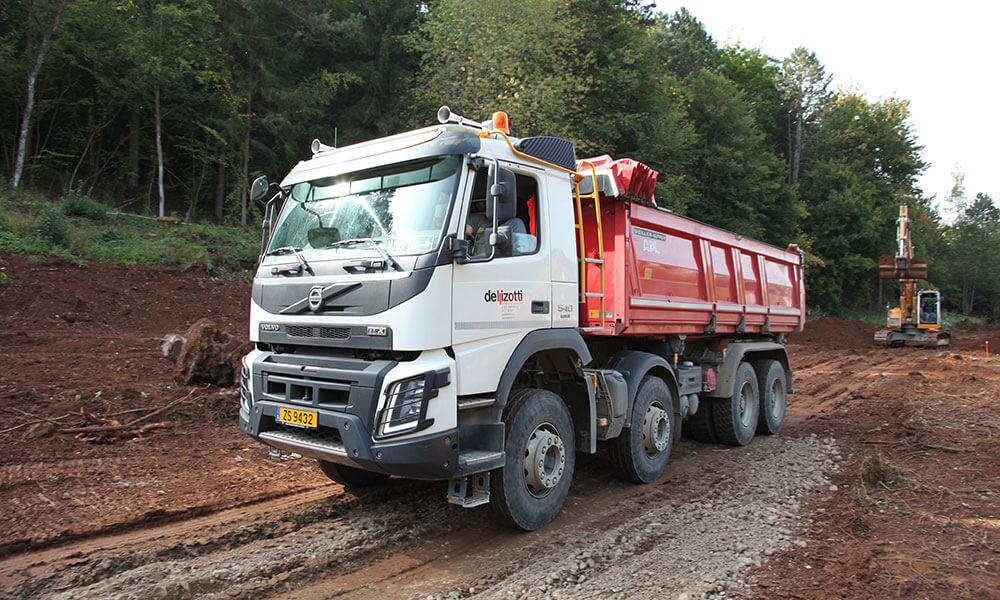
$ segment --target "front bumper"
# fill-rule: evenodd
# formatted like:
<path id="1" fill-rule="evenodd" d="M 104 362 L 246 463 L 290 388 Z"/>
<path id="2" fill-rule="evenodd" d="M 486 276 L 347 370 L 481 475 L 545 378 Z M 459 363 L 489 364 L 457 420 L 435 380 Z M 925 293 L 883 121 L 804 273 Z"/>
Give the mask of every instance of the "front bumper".
<path id="1" fill-rule="evenodd" d="M 424 435 L 409 434 L 396 438 L 374 439 L 372 433 L 377 425 L 379 404 L 386 379 L 399 362 L 387 360 L 366 361 L 354 359 L 254 351 L 244 361 L 244 382 L 241 387 L 240 427 L 244 432 L 265 444 L 309 457 L 375 472 L 417 479 L 452 479 L 459 471 L 459 448 L 458 429 L 439 417 L 440 426 Z M 311 411 L 317 414 L 317 429 L 304 429 L 277 422 L 276 416 L 281 406 Z M 442 398 L 435 398 L 444 409 L 454 412 L 454 401 L 445 393 Z"/>

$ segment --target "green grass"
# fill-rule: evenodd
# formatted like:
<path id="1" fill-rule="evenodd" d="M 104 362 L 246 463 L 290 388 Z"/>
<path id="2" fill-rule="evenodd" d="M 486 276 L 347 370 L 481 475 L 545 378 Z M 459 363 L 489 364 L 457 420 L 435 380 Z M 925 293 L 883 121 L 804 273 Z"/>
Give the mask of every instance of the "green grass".
<path id="1" fill-rule="evenodd" d="M 175 265 L 185 270 L 199 264 L 210 272 L 218 272 L 246 278 L 251 278 L 258 254 L 259 232 L 249 229 L 200 224 L 164 224 L 152 219 L 116 211 L 79 192 L 71 192 L 56 200 L 51 200 L 29 193 L 15 192 L 0 180 L 0 251 L 37 257 L 54 256 L 80 263 L 95 261 L 128 265 Z"/>

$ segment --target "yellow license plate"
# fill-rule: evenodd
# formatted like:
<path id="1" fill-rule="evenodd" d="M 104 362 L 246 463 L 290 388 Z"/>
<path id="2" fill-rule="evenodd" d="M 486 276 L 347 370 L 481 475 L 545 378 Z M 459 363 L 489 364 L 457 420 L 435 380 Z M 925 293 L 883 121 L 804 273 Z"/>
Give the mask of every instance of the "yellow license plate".
<path id="1" fill-rule="evenodd" d="M 316 412 L 286 408 L 278 408 L 277 421 L 284 424 L 299 427 L 316 429 L 318 425 L 318 418 Z"/>

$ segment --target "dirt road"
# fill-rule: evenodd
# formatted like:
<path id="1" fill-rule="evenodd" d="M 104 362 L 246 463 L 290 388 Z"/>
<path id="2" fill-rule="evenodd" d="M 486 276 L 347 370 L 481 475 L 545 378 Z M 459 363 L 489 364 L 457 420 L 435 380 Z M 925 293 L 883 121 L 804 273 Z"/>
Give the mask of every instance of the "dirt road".
<path id="1" fill-rule="evenodd" d="M 246 289 L 237 283 L 173 270 L 78 269 L 64 263 L 32 264 L 19 257 L 3 257 L 9 280 L 0 290 L 4 329 L 0 357 L 10 368 L 0 372 L 0 408 L 7 417 L 0 460 L 0 591 L 5 598 L 741 598 L 1000 597 L 1000 465 L 1000 363 L 979 349 L 994 330 L 965 330 L 951 352 L 872 348 L 870 327 L 827 319 L 813 324 L 789 345 L 797 380 L 783 434 L 757 438 L 746 448 L 729 448 L 684 441 L 677 446 L 666 473 L 654 484 L 636 487 L 613 479 L 604 456 L 579 456 L 573 489 L 562 513 L 550 526 L 528 534 L 491 525 L 482 509 L 465 510 L 445 504 L 445 484 L 396 480 L 357 496 L 324 479 L 311 461 L 290 457 L 273 462 L 233 424 L 235 399 L 228 390 L 178 386 L 155 345 L 163 334 L 182 331 L 209 309 L 220 325 L 240 334 L 246 315 Z M 111 414 L 174 403 L 164 427 L 134 437 L 94 440 L 52 431 L 29 438 L 32 422 L 72 423 L 83 413 Z M 44 273 L 59 273 L 57 282 L 46 285 Z"/>

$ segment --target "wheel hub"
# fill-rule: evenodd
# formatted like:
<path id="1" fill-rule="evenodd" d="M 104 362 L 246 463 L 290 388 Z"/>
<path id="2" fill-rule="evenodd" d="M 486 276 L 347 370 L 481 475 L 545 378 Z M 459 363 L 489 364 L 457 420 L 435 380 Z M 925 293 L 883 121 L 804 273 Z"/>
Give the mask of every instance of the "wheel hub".
<path id="1" fill-rule="evenodd" d="M 648 454 L 653 454 L 664 451 L 669 445 L 671 432 L 670 428 L 669 413 L 657 405 L 650 405 L 646 412 L 643 419 L 642 430 L 644 447 Z"/>
<path id="2" fill-rule="evenodd" d="M 772 404 L 771 402 L 770 410 L 771 416 L 773 420 L 777 421 L 783 417 L 785 409 L 786 397 L 783 384 L 779 379 L 775 379 L 772 385 L 771 390 Z"/>
<path id="3" fill-rule="evenodd" d="M 749 383 L 745 383 L 741 389 L 738 405 L 738 412 L 740 421 L 744 427 L 749 427 L 751 423 L 752 412 L 751 399 L 753 392 L 752 387 Z"/>
<path id="4" fill-rule="evenodd" d="M 557 485 L 561 479 L 564 471 L 566 460 L 565 446 L 560 436 L 543 426 L 536 428 L 529 439 L 525 455 L 524 469 L 525 481 L 532 494 L 537 495 L 546 493 Z"/>

